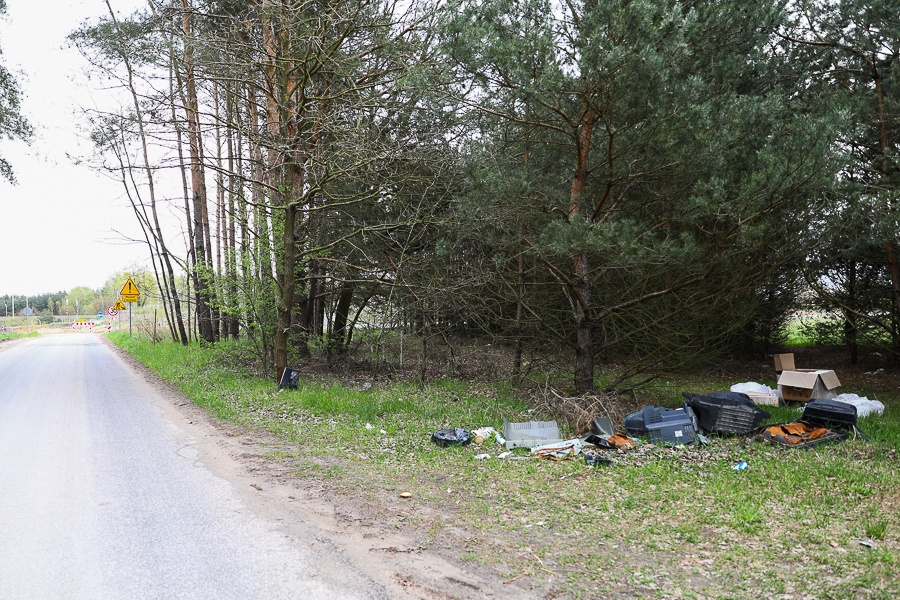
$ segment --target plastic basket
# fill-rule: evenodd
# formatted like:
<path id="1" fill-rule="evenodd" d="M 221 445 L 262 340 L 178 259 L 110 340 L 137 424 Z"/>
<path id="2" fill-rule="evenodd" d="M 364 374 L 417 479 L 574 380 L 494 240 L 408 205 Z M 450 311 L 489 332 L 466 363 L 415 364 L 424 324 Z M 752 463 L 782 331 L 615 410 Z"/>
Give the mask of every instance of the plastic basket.
<path id="1" fill-rule="evenodd" d="M 536 421 L 517 423 L 504 422 L 503 431 L 503 436 L 506 440 L 506 449 L 521 448 L 531 448 L 554 442 L 562 441 L 560 430 L 555 421 L 540 422 Z"/>

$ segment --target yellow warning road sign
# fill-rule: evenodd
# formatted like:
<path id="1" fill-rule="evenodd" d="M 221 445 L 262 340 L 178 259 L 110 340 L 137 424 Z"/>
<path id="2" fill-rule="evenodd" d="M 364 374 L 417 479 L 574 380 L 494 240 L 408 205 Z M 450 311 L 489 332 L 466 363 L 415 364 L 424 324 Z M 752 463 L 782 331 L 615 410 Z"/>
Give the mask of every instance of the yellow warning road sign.
<path id="1" fill-rule="evenodd" d="M 121 297 L 123 302 L 130 303 L 139 301 L 139 295 L 137 294 L 122 294 Z"/>
<path id="2" fill-rule="evenodd" d="M 137 296 L 141 293 L 131 278 L 130 277 L 125 284 L 120 292 L 122 296 L 123 301 L 128 302 L 133 302 L 137 301 Z M 135 296 L 134 300 L 130 300 L 125 297 L 128 296 Z"/>
<path id="3" fill-rule="evenodd" d="M 113 310 L 117 311 L 122 310 L 126 310 L 126 307 L 122 300 L 117 300 L 113 307 L 112 306 Z"/>

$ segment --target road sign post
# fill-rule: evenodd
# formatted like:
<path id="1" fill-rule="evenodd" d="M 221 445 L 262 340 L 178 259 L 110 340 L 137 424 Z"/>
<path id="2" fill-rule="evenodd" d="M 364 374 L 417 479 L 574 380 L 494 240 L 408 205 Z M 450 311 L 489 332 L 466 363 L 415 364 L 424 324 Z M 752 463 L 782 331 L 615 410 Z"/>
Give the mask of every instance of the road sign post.
<path id="1" fill-rule="evenodd" d="M 120 292 L 122 302 L 132 304 L 138 301 L 140 292 L 139 290 L 131 278 L 129 278 L 123 287 Z M 128 306 L 129 320 L 129 336 L 132 337 L 132 318 L 133 306 Z"/>
<path id="2" fill-rule="evenodd" d="M 113 322 L 118 312 L 115 308 L 116 307 L 111 305 L 108 308 L 107 312 L 110 318 L 107 327 L 107 333 L 111 332 Z"/>

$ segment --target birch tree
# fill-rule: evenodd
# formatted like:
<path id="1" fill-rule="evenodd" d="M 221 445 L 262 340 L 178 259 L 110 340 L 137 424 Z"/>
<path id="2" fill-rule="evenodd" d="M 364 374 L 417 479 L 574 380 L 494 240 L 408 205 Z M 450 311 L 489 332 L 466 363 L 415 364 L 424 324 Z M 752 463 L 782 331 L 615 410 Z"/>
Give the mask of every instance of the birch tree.
<path id="1" fill-rule="evenodd" d="M 31 126 L 21 111 L 21 98 L 18 84 L 14 76 L 1 61 L 0 63 L 0 139 L 29 141 L 33 132 Z M 15 179 L 11 165 L 8 160 L 0 156 L 0 177 L 14 184 Z M 0 0 L 0 17 L 5 17 L 6 11 L 6 0 Z"/>

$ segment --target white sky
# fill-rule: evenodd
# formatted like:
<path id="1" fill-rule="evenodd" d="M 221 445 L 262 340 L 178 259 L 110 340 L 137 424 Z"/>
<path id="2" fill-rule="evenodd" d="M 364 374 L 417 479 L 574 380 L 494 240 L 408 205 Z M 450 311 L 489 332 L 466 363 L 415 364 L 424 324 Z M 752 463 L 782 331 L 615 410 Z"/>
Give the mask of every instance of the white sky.
<path id="1" fill-rule="evenodd" d="M 32 146 L 0 141 L 0 155 L 11 162 L 19 185 L 0 182 L 0 294 L 28 295 L 69 290 L 76 286 L 100 287 L 111 274 L 135 264 L 147 267 L 149 254 L 143 245 L 126 243 L 117 231 L 136 239 L 140 229 L 119 186 L 87 168 L 76 166 L 66 155 L 85 156 L 91 152 L 91 144 L 81 137 L 79 106 L 102 104 L 103 90 L 87 90 L 83 70 L 87 65 L 75 48 L 68 48 L 65 37 L 85 20 L 107 13 L 104 0 L 7 0 L 7 17 L 0 22 L 0 42 L 6 67 L 17 74 L 23 97 L 23 111 L 37 131 Z M 110 0 L 116 11 L 127 14 L 141 4 L 140 0 Z"/>

